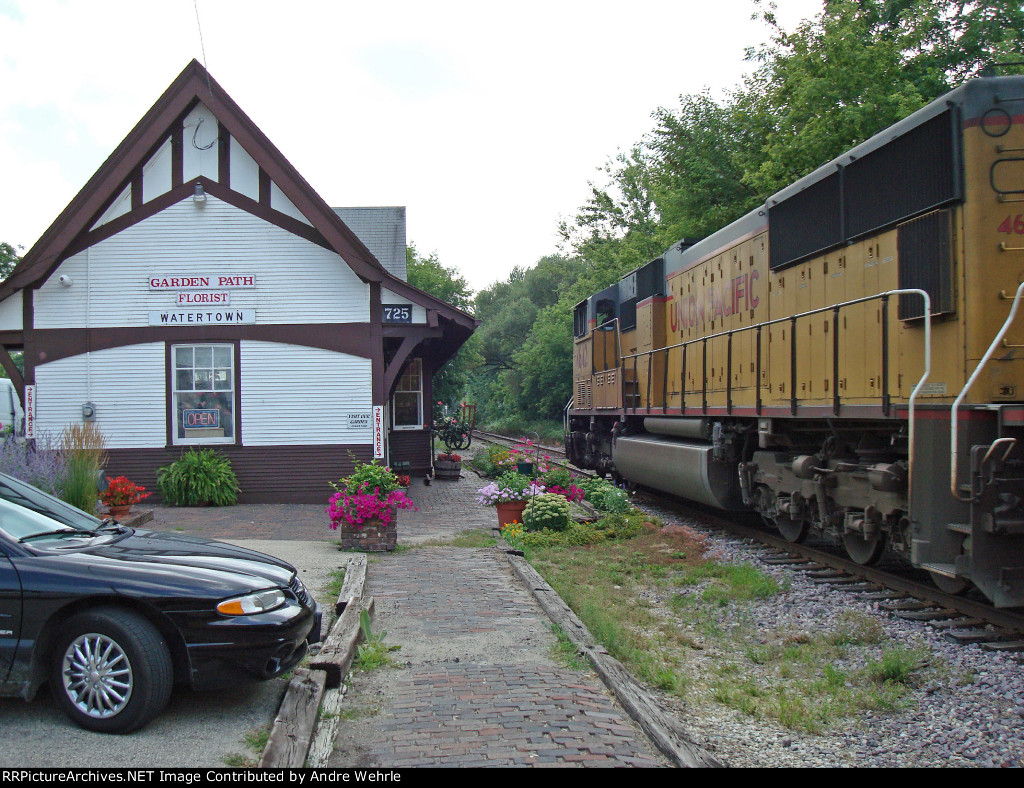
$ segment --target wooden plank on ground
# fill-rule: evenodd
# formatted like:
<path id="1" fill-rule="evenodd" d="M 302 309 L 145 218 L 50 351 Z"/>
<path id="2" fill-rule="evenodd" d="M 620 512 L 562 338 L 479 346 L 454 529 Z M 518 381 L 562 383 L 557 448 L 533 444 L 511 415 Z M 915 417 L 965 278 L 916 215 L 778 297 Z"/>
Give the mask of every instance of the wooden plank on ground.
<path id="1" fill-rule="evenodd" d="M 374 613 L 374 597 L 367 597 L 358 604 L 349 604 L 332 628 L 319 651 L 309 662 L 312 669 L 324 671 L 327 675 L 326 684 L 327 688 L 334 689 L 341 685 L 348 671 L 362 635 L 360 627 L 360 612 L 365 609 L 372 620 Z"/>
<path id="2" fill-rule="evenodd" d="M 326 677 L 324 671 L 300 669 L 295 670 L 275 720 L 265 749 L 259 763 L 259 768 L 303 768 L 316 722 Z"/>
<path id="3" fill-rule="evenodd" d="M 335 613 L 340 616 L 349 604 L 362 598 L 365 591 L 367 560 L 366 554 L 357 554 L 352 556 L 345 570 L 345 575 L 339 596 L 335 606 Z"/>
<path id="4" fill-rule="evenodd" d="M 316 728 L 306 761 L 306 766 L 310 768 L 323 768 L 327 767 L 330 757 L 333 753 L 339 718 L 343 708 L 343 703 L 347 685 L 334 689 L 326 689 L 322 698 L 320 720 Z"/>

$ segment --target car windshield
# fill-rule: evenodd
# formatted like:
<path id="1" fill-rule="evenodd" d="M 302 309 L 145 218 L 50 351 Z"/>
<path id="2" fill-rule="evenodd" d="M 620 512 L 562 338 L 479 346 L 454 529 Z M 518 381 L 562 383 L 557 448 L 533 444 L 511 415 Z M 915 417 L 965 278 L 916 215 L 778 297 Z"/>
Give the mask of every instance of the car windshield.
<path id="1" fill-rule="evenodd" d="M 74 528 L 45 515 L 0 499 L 0 531 L 11 539 L 16 541 L 28 538 L 41 538 L 45 536 L 51 536 L 58 538 L 63 535 L 78 535 L 85 536 L 93 534 L 90 529 Z"/>
<path id="2" fill-rule="evenodd" d="M 101 524 L 100 520 L 73 506 L 26 483 L 6 474 L 0 474 L 0 499 L 8 501 L 70 526 L 83 530 L 93 530 Z"/>

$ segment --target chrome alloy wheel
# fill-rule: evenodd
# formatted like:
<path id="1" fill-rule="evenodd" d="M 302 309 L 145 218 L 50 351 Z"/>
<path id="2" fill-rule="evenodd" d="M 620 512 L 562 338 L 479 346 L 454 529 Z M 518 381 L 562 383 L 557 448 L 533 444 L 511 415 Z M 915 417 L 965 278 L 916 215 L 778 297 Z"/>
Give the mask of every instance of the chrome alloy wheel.
<path id="1" fill-rule="evenodd" d="M 132 695 L 133 683 L 132 667 L 122 647 L 109 637 L 98 633 L 87 633 L 80 636 L 69 644 L 64 654 L 61 673 L 65 692 L 70 701 L 84 714 L 92 718 L 101 719 L 108 718 L 118 714 L 126 707 Z"/>

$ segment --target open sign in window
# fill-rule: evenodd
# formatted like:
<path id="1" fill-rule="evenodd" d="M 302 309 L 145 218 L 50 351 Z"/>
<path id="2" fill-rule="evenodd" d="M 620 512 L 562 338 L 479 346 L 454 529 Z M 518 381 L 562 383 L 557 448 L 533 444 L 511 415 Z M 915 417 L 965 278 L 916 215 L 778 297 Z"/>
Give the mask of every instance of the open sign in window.
<path id="1" fill-rule="evenodd" d="M 175 426 L 173 434 L 175 444 L 234 443 L 234 354 L 232 345 L 177 345 L 172 348 Z"/>

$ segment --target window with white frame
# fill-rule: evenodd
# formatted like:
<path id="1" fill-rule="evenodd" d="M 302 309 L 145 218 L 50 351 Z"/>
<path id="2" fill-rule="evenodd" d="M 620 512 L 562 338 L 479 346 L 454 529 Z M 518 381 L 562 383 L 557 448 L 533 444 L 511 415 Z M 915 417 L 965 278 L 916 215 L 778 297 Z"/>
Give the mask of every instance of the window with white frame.
<path id="1" fill-rule="evenodd" d="M 393 400 L 393 429 L 402 430 L 423 429 L 423 411 L 422 363 L 420 359 L 414 359 L 408 363 L 397 384 Z"/>
<path id="2" fill-rule="evenodd" d="M 174 420 L 172 434 L 174 444 L 235 443 L 234 404 L 234 346 L 230 344 L 173 345 L 171 351 L 173 370 L 172 412 Z"/>

